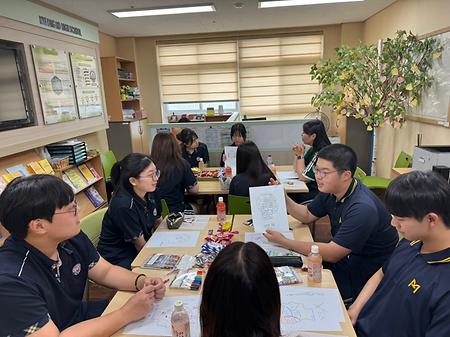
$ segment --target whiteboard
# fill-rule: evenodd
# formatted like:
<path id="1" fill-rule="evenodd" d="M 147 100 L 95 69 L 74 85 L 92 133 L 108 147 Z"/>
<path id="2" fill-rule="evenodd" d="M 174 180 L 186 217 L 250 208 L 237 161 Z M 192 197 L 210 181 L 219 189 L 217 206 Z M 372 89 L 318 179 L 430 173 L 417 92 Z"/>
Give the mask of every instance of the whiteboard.
<path id="1" fill-rule="evenodd" d="M 247 140 L 253 141 L 261 151 L 291 151 L 292 145 L 301 141 L 301 134 L 304 123 L 308 121 L 307 119 L 299 119 L 297 120 L 283 120 L 277 121 L 273 120 L 259 121 L 243 121 L 247 131 Z M 154 137 L 158 131 L 171 131 L 175 128 L 189 128 L 195 131 L 199 137 L 199 140 L 207 145 L 210 152 L 222 152 L 224 146 L 231 144 L 230 134 L 231 126 L 237 122 L 212 122 L 208 123 L 204 122 L 192 123 L 161 123 L 163 124 L 148 123 L 148 131 L 150 148 Z"/>
<path id="2" fill-rule="evenodd" d="M 450 32 L 446 32 L 433 37 L 443 40 L 444 46 L 441 58 L 434 60 L 431 72 L 434 78 L 434 82 L 430 88 L 424 91 L 422 95 L 422 100 L 418 107 L 411 110 L 411 115 L 429 118 L 436 120 L 442 123 L 443 125 L 448 126 L 448 122 L 450 98 Z"/>

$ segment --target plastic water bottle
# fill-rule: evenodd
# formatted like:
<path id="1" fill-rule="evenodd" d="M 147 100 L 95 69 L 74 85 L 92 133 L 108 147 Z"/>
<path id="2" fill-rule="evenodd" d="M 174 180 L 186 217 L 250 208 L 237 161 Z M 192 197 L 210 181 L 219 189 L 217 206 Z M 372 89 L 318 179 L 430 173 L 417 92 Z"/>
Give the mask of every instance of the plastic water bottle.
<path id="1" fill-rule="evenodd" d="M 183 302 L 177 299 L 174 306 L 174 310 L 172 313 L 171 317 L 172 333 L 172 337 L 190 337 L 190 328 L 189 315 L 183 306 Z"/>
<path id="2" fill-rule="evenodd" d="M 223 200 L 223 197 L 219 197 L 218 200 L 218 202 L 216 206 L 217 216 L 217 221 L 221 222 L 225 222 L 226 220 L 226 205 Z"/>
<path id="3" fill-rule="evenodd" d="M 272 156 L 269 154 L 267 158 L 267 165 L 271 171 L 272 171 L 275 176 L 276 174 L 276 168 L 274 163 L 273 160 Z"/>
<path id="4" fill-rule="evenodd" d="M 320 283 L 322 280 L 322 257 L 319 252 L 319 247 L 316 245 L 312 245 L 311 248 L 311 252 L 307 259 L 308 261 L 308 278 L 310 281 Z"/>
<path id="5" fill-rule="evenodd" d="M 199 162 L 198 165 L 199 169 L 203 170 L 206 166 L 203 160 L 203 158 L 199 158 Z"/>

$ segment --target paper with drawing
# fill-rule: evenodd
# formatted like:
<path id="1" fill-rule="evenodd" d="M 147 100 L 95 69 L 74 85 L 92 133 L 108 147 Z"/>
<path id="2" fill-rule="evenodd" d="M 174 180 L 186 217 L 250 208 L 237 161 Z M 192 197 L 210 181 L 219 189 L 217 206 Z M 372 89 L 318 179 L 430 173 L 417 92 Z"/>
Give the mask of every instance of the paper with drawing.
<path id="1" fill-rule="evenodd" d="M 200 231 L 184 231 L 164 232 L 160 232 L 155 232 L 146 244 L 145 247 L 149 248 L 156 247 L 195 247 L 197 243 L 199 237 Z"/>

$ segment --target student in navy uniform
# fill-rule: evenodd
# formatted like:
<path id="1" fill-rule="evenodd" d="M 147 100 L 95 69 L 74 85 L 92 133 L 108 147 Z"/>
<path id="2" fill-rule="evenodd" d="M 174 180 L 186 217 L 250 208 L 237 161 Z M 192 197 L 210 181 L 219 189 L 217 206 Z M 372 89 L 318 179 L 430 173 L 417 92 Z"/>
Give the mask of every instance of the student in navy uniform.
<path id="1" fill-rule="evenodd" d="M 200 311 L 200 328 L 202 337 L 281 337 L 280 324 L 281 306 L 279 285 L 272 265 L 269 258 L 262 248 L 252 242 L 245 243 L 241 242 L 234 242 L 222 250 L 214 260 L 209 269 L 204 283 Z"/>
<path id="2" fill-rule="evenodd" d="M 232 141 L 232 144 L 228 146 L 239 146 L 245 142 L 246 141 L 247 133 L 244 124 L 239 122 L 232 125 L 230 132 L 230 137 Z M 225 166 L 224 157 L 225 152 L 224 149 L 221 156 L 220 167 L 224 167 Z"/>
<path id="3" fill-rule="evenodd" d="M 367 283 L 354 303 L 349 309 L 349 314 L 359 337 L 409 337 L 413 336 L 434 337 L 450 337 L 450 190 L 450 186 L 443 178 L 432 172 L 421 172 L 417 171 L 397 177 L 389 186 L 385 195 L 386 204 L 392 215 L 392 224 L 404 237 L 388 261 L 372 277 Z"/>
<path id="4" fill-rule="evenodd" d="M 119 265 L 125 268 L 131 269 L 131 263 L 150 237 L 161 221 L 161 203 L 157 192 L 155 192 L 160 173 L 149 156 L 138 153 L 131 153 L 122 160 L 114 164 L 111 171 L 112 182 L 115 188 L 111 201 L 103 219 L 101 234 L 98 246 L 98 250 L 103 257 L 112 264 Z"/>
<path id="5" fill-rule="evenodd" d="M 290 196 L 295 202 L 300 203 L 311 200 L 319 193 L 313 169 L 317 159 L 317 153 L 323 148 L 331 143 L 326 133 L 325 126 L 321 120 L 316 119 L 307 122 L 303 124 L 303 131 L 301 136 L 303 144 L 295 144 L 292 149 L 296 157 L 294 163 L 294 169 L 298 175 L 300 180 L 306 183 L 309 190 L 309 193 L 300 193 L 290 194 Z M 305 144 L 311 146 L 305 154 Z"/>
<path id="6" fill-rule="evenodd" d="M 161 174 L 158 184 L 158 189 L 160 197 L 166 201 L 170 212 L 181 212 L 186 209 L 193 210 L 193 206 L 185 201 L 185 191 L 194 193 L 198 192 L 199 187 L 196 178 L 192 172 L 189 163 L 182 157 L 179 145 L 173 135 L 169 133 L 158 133 L 154 138 L 152 145 L 151 156 L 160 170 Z"/>
<path id="7" fill-rule="evenodd" d="M 185 128 L 179 132 L 176 137 L 181 143 L 181 148 L 182 156 L 190 165 L 190 167 L 199 167 L 199 163 L 202 158 L 204 164 L 209 164 L 209 153 L 206 144 L 199 142 L 197 134 L 192 130 L 188 128 Z"/>
<path id="8" fill-rule="evenodd" d="M 236 166 L 237 174 L 231 181 L 229 190 L 229 194 L 240 196 L 249 196 L 249 187 L 262 186 L 267 186 L 271 178 L 275 179 L 274 175 L 262 158 L 258 148 L 255 143 L 248 141 L 238 147 L 236 155 Z"/>
<path id="9" fill-rule="evenodd" d="M 60 179 L 51 175 L 36 175 L 14 179 L 6 188 L 0 197 L 0 221 L 11 234 L 0 251 L 0 336 L 23 337 L 56 337 L 62 333 L 66 336 L 101 337 L 109 336 L 127 324 L 144 317 L 152 310 L 155 300 L 164 297 L 165 287 L 161 279 L 146 277 L 109 263 L 98 254 L 88 237 L 80 229 L 79 210 L 72 189 Z M 107 301 L 95 302 L 82 302 L 87 279 L 114 289 L 129 291 L 138 291 L 121 308 L 102 317 L 98 317 L 106 307 Z"/>
<path id="10" fill-rule="evenodd" d="M 320 192 L 308 206 L 298 204 L 288 197 L 286 199 L 288 213 L 304 223 L 310 223 L 326 215 L 330 216 L 332 240 L 328 243 L 321 243 L 303 242 L 287 239 L 281 233 L 274 231 L 268 231 L 264 234 L 269 240 L 305 255 L 309 254 L 312 245 L 318 245 L 322 256 L 325 262 L 324 268 L 331 269 L 343 299 L 351 302 L 358 294 L 369 278 L 387 261 L 398 241 L 398 232 L 390 225 L 391 217 L 382 203 L 367 187 L 353 177 L 356 167 L 357 160 L 355 152 L 350 147 L 340 144 L 334 144 L 323 148 L 318 154 L 315 170 L 316 181 Z"/>

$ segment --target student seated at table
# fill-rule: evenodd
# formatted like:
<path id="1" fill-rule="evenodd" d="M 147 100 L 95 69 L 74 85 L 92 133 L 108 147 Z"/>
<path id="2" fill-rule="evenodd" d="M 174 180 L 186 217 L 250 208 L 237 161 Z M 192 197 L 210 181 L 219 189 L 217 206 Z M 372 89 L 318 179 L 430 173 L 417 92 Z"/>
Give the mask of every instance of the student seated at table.
<path id="1" fill-rule="evenodd" d="M 122 160 L 114 164 L 111 171 L 112 182 L 115 188 L 107 211 L 103 219 L 98 249 L 101 255 L 110 263 L 131 269 L 131 263 L 161 222 L 161 203 L 157 192 L 155 192 L 158 180 L 160 174 L 152 160 L 148 155 L 137 153 L 131 153 Z"/>
<path id="2" fill-rule="evenodd" d="M 232 141 L 232 144 L 228 146 L 239 146 L 245 142 L 246 140 L 246 129 L 243 123 L 236 123 L 232 125 L 230 132 L 230 137 Z M 224 167 L 225 163 L 224 158 L 225 152 L 224 149 L 221 156 L 220 167 Z"/>
<path id="3" fill-rule="evenodd" d="M 432 172 L 414 172 L 402 175 L 390 183 L 385 195 L 386 206 L 392 214 L 392 224 L 404 237 L 392 254 L 391 258 L 371 277 L 349 310 L 349 314 L 359 337 L 382 337 L 386 336 L 407 337 L 411 336 L 444 337 L 450 336 L 450 199 L 450 186 L 443 178 Z"/>
<path id="4" fill-rule="evenodd" d="M 152 310 L 155 300 L 164 297 L 165 287 L 160 278 L 149 278 L 111 264 L 102 258 L 86 235 L 80 231 L 79 209 L 72 188 L 59 178 L 51 175 L 35 175 L 15 179 L 6 188 L 0 196 L 0 221 L 7 229 L 11 235 L 0 250 L 0 336 L 54 337 L 62 335 L 66 336 L 101 337 L 110 336 L 128 323 L 144 317 Z M 105 286 L 126 291 L 138 291 L 121 308 L 102 317 L 98 317 L 106 307 L 108 301 L 82 302 L 85 287 L 88 279 Z"/>
<path id="5" fill-rule="evenodd" d="M 184 128 L 175 136 L 181 143 L 181 150 L 182 156 L 190 165 L 190 167 L 199 167 L 199 163 L 202 159 L 204 164 L 209 164 L 209 154 L 207 146 L 203 143 L 198 141 L 198 137 L 194 130 L 188 128 Z"/>
<path id="6" fill-rule="evenodd" d="M 331 269 L 343 299 L 348 303 L 355 298 L 369 278 L 387 261 L 398 241 L 398 232 L 390 225 L 391 217 L 382 203 L 369 189 L 353 177 L 356 167 L 357 160 L 355 152 L 350 147 L 340 144 L 332 144 L 319 151 L 315 168 L 315 175 L 320 193 L 316 196 L 308 206 L 297 204 L 286 195 L 286 203 L 288 213 L 303 223 L 311 223 L 326 215 L 330 217 L 332 240 L 328 243 L 319 243 L 303 242 L 287 239 L 281 233 L 274 231 L 268 231 L 264 234 L 269 240 L 305 255 L 309 254 L 312 245 L 318 245 L 322 256 L 325 262 L 324 268 Z"/>
<path id="7" fill-rule="evenodd" d="M 190 203 L 185 202 L 185 191 L 196 193 L 199 189 L 196 178 L 192 172 L 189 163 L 182 157 L 180 148 L 174 136 L 169 133 L 159 133 L 154 138 L 152 145 L 151 156 L 160 170 L 161 174 L 158 184 L 158 189 L 160 197 L 166 201 L 170 212 L 182 212 L 187 209 L 192 211 L 193 207 Z"/>
<path id="8" fill-rule="evenodd" d="M 313 169 L 317 159 L 317 153 L 326 146 L 331 144 L 326 132 L 323 122 L 317 119 L 306 122 L 303 125 L 303 131 L 301 136 L 303 144 L 295 144 L 292 149 L 296 157 L 294 163 L 294 169 L 298 175 L 300 180 L 306 183 L 309 190 L 309 193 L 293 193 L 289 195 L 295 202 L 300 203 L 313 199 L 319 193 Z M 311 146 L 305 154 L 305 145 Z"/>
<path id="9" fill-rule="evenodd" d="M 249 187 L 262 186 L 266 186 L 269 182 L 271 178 L 275 180 L 275 177 L 262 158 L 258 148 L 252 141 L 248 141 L 238 147 L 236 155 L 236 167 L 237 173 L 235 177 L 231 180 L 229 192 L 231 195 L 244 196 L 249 196 Z"/>
<path id="10" fill-rule="evenodd" d="M 202 337 L 281 337 L 280 326 L 281 303 L 279 288 L 273 267 L 268 256 L 259 246 L 254 243 L 235 242 L 223 249 L 212 263 L 205 279 L 200 309 L 200 328 Z"/>

